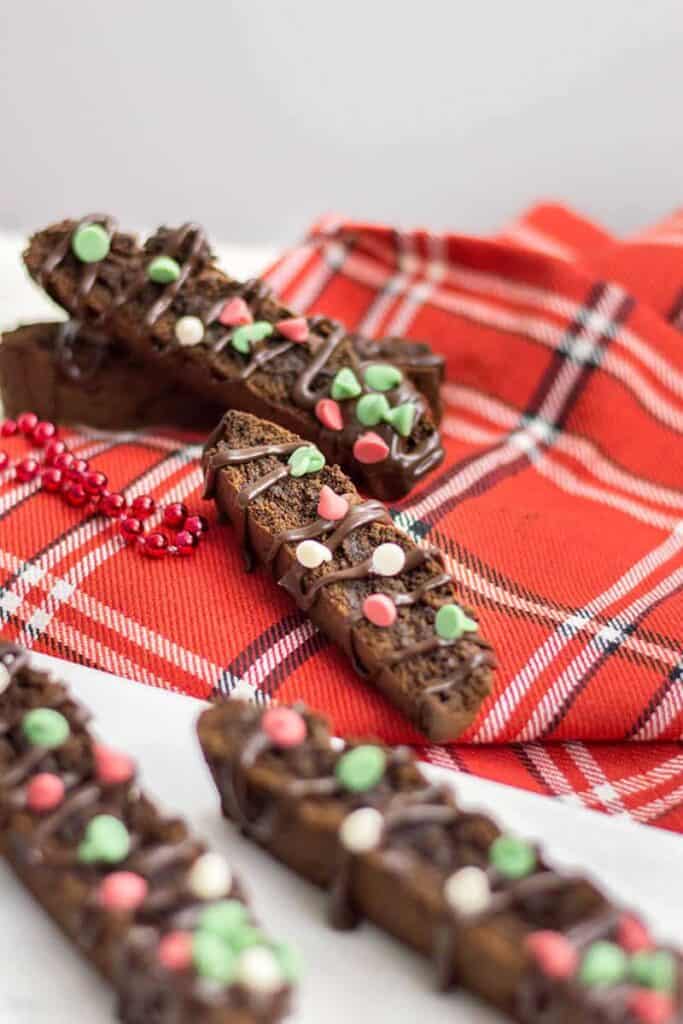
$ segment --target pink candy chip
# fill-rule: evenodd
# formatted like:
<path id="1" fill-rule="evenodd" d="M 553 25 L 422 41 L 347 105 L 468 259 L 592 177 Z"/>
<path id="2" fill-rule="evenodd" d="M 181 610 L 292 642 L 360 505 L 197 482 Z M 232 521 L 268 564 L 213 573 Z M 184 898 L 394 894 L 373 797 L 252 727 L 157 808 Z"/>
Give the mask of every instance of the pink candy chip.
<path id="1" fill-rule="evenodd" d="M 192 933 L 181 931 L 172 931 L 165 935 L 160 941 L 157 954 L 159 962 L 169 971 L 181 971 L 186 969 L 192 964 Z"/>
<path id="2" fill-rule="evenodd" d="M 276 330 L 283 336 L 289 340 L 299 343 L 305 342 L 309 336 L 309 328 L 307 320 L 302 317 L 281 320 L 275 324 Z"/>
<path id="3" fill-rule="evenodd" d="M 60 777 L 51 773 L 43 772 L 35 775 L 28 784 L 26 794 L 26 804 L 29 810 L 36 812 L 44 812 L 52 810 L 59 806 L 63 800 L 65 792 L 64 783 Z"/>
<path id="4" fill-rule="evenodd" d="M 263 715 L 261 721 L 261 729 L 276 746 L 283 748 L 290 748 L 300 745 L 306 737 L 307 729 L 305 721 L 301 715 L 292 709 L 284 707 L 269 708 Z"/>
<path id="5" fill-rule="evenodd" d="M 341 409 L 339 405 L 334 399 L 324 398 L 316 402 L 315 411 L 316 416 L 319 420 L 328 430 L 339 431 L 343 429 L 343 418 Z"/>
<path id="6" fill-rule="evenodd" d="M 394 603 L 391 598 L 384 594 L 371 594 L 364 600 L 362 608 L 364 616 L 373 624 L 379 627 L 389 627 L 396 621 L 397 611 Z"/>
<path id="7" fill-rule="evenodd" d="M 630 994 L 628 1001 L 628 1008 L 634 1018 L 643 1024 L 668 1024 L 673 1021 L 675 1008 L 672 998 L 666 993 L 644 989 L 640 989 Z"/>
<path id="8" fill-rule="evenodd" d="M 381 437 L 374 432 L 366 432 L 357 439 L 353 447 L 353 454 L 357 461 L 363 464 L 374 464 L 383 461 L 389 455 L 389 447 Z"/>
<path id="9" fill-rule="evenodd" d="M 245 325 L 252 323 L 253 319 L 252 315 L 245 301 L 240 297 L 234 297 L 226 302 L 222 309 L 218 319 L 221 324 L 228 327 Z"/>
<path id="10" fill-rule="evenodd" d="M 97 779 L 107 785 L 111 785 L 129 782 L 135 774 L 135 763 L 132 758 L 125 754 L 98 744 L 94 749 L 95 764 Z"/>
<path id="11" fill-rule="evenodd" d="M 144 901 L 147 895 L 148 887 L 146 880 L 134 872 L 122 871 L 109 874 L 101 882 L 98 892 L 98 902 L 108 910 L 117 911 L 131 911 L 137 909 Z"/>
<path id="12" fill-rule="evenodd" d="M 327 485 L 323 485 L 320 492 L 317 510 L 318 515 L 322 518 L 331 521 L 337 521 L 343 519 L 349 511 L 349 506 L 347 500 L 342 496 L 338 495 Z"/>
<path id="13" fill-rule="evenodd" d="M 625 913 L 621 917 L 618 925 L 617 934 L 618 942 L 629 954 L 653 948 L 653 941 L 647 928 L 639 918 L 632 914 Z"/>
<path id="14" fill-rule="evenodd" d="M 578 965 L 578 953 L 570 941 L 561 933 L 549 930 L 536 931 L 527 936 L 526 948 L 536 960 L 544 974 L 549 977 L 559 979 L 565 979 L 571 977 L 575 972 Z"/>

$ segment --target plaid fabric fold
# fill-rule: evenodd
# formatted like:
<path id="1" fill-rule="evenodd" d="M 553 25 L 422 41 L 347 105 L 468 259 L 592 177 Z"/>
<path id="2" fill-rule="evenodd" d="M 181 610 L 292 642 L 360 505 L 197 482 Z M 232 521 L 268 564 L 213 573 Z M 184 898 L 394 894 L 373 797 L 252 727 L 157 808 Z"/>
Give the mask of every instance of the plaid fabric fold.
<path id="1" fill-rule="evenodd" d="M 5 633 L 37 648 L 151 684 L 205 697 L 239 687 L 284 700 L 300 697 L 331 715 L 340 733 L 375 732 L 391 742 L 411 742 L 431 762 L 683 832 L 683 648 L 680 625 L 683 600 L 683 353 L 673 302 L 683 287 L 683 264 L 677 268 L 676 218 L 623 242 L 563 207 L 543 203 L 489 239 L 411 232 L 326 217 L 315 224 L 304 243 L 285 253 L 267 273 L 271 284 L 297 310 L 326 313 L 369 335 L 406 334 L 429 341 L 448 360 L 444 424 L 446 463 L 391 512 L 414 537 L 436 543 L 498 652 L 500 666 L 494 692 L 458 745 L 429 747 L 383 699 L 363 685 L 342 658 L 261 572 L 245 577 L 239 549 L 229 530 L 215 525 L 194 558 L 152 564 L 133 554 L 102 520 L 79 522 L 77 513 L 28 484 L 0 490 L 0 607 Z M 194 440 L 165 434 L 105 435 L 82 429 L 69 435 L 74 447 L 131 495 L 149 490 L 162 502 L 187 498 L 198 505 L 201 479 Z"/>

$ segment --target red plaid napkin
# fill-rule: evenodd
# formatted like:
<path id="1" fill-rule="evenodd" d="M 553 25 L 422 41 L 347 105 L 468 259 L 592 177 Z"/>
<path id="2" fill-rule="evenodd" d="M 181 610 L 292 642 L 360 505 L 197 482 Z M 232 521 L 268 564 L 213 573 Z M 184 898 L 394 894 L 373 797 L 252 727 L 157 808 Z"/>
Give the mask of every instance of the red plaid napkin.
<path id="1" fill-rule="evenodd" d="M 30 484 L 0 490 L 0 608 L 4 634 L 36 648 L 158 686 L 205 697 L 241 686 L 286 700 L 300 697 L 331 715 L 340 733 L 369 732 L 416 745 L 429 761 L 651 824 L 683 832 L 683 642 L 683 343 L 677 327 L 683 306 L 683 216 L 622 242 L 562 207 L 537 206 L 491 240 L 397 230 L 327 218 L 315 224 L 305 243 L 285 254 L 268 273 L 272 284 L 296 309 L 325 312 L 370 335 L 404 333 L 430 341 L 448 360 L 444 425 L 446 463 L 392 511 L 402 527 L 441 546 L 468 602 L 474 605 L 501 661 L 495 691 L 459 744 L 429 747 L 383 699 L 367 688 L 262 571 L 246 577 L 231 530 L 215 524 L 194 558 L 151 563 L 129 550 L 104 521 L 78 522 L 78 514 Z M 196 446 L 171 434 L 109 435 L 84 430 L 68 435 L 73 446 L 131 495 L 150 490 L 161 503 L 185 498 L 198 505 L 201 479 Z"/>

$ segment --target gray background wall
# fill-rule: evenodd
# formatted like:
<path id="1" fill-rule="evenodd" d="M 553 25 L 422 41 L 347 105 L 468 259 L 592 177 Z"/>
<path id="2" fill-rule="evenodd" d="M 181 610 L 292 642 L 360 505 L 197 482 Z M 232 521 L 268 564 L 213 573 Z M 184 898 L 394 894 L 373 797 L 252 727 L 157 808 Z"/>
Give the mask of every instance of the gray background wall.
<path id="1" fill-rule="evenodd" d="M 683 3 L 679 0 L 469 0 L 281 0 L 0 0 L 0 226 L 22 228 L 101 207 L 116 213 L 122 222 L 137 226 L 194 217 L 207 225 L 215 238 L 257 242 L 293 238 L 317 212 L 334 209 L 358 216 L 473 231 L 488 231 L 538 195 L 562 197 L 624 232 L 681 201 L 683 156 Z"/>

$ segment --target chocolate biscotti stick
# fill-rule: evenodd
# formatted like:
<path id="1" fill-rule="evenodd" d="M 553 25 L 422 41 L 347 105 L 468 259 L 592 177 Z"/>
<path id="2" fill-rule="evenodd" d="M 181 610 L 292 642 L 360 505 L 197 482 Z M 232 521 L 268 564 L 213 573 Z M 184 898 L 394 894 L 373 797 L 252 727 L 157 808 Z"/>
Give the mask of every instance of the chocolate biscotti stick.
<path id="1" fill-rule="evenodd" d="M 88 714 L 50 675 L 33 669 L 25 651 L 5 642 L 0 648 L 0 849 L 21 881 L 82 952 L 99 968 L 118 993 L 120 1019 L 127 1024 L 269 1024 L 287 1013 L 296 966 L 289 948 L 269 941 L 253 919 L 240 886 L 222 855 L 210 852 L 180 819 L 165 818 L 138 786 L 131 758 L 97 742 L 87 728 Z"/>
<path id="2" fill-rule="evenodd" d="M 24 256 L 28 271 L 74 318 L 114 333 L 135 354 L 172 374 L 201 397 L 272 420 L 318 444 L 330 460 L 343 465 L 365 490 L 387 501 L 404 495 L 444 458 L 439 435 L 426 400 L 396 364 L 361 359 L 344 326 L 323 317 L 297 317 L 275 299 L 261 281 L 240 283 L 228 277 L 214 263 L 202 231 L 194 225 L 158 230 L 140 249 L 133 237 L 117 232 L 110 218 L 94 215 L 78 222 L 66 220 L 34 235 Z"/>
<path id="3" fill-rule="evenodd" d="M 223 811 L 241 830 L 307 879 L 330 890 L 331 923 L 348 929 L 364 916 L 434 961 L 440 986 L 461 985 L 524 1024 L 673 1024 L 682 1018 L 683 972 L 680 952 L 657 946 L 638 917 L 613 905 L 590 881 L 553 871 L 536 845 L 502 832 L 488 816 L 459 810 L 449 787 L 430 784 L 406 748 L 389 749 L 372 741 L 350 743 L 341 748 L 331 740 L 326 721 L 301 706 L 263 708 L 231 699 L 202 713 L 197 727 L 200 742 L 220 795 Z"/>
<path id="4" fill-rule="evenodd" d="M 108 430 L 132 429 L 164 424 L 205 434 L 214 427 L 224 411 L 223 407 L 203 400 L 166 374 L 149 374 L 146 364 L 133 357 L 116 340 L 81 329 L 72 321 L 61 323 L 35 323 L 4 333 L 0 342 L 0 400 L 6 415 L 14 418 L 24 410 L 31 409 L 42 419 L 63 423 L 77 423 Z"/>
<path id="5" fill-rule="evenodd" d="M 207 497 L 213 497 L 221 516 L 232 521 L 249 556 L 268 566 L 279 583 L 322 631 L 350 657 L 355 668 L 435 742 L 456 738 L 472 720 L 490 687 L 494 661 L 490 645 L 482 638 L 471 612 L 460 605 L 453 581 L 436 549 L 419 546 L 393 523 L 385 507 L 376 500 L 362 501 L 350 479 L 336 466 L 327 466 L 321 452 L 290 432 L 245 413 L 229 411 L 207 443 L 203 458 Z"/>

